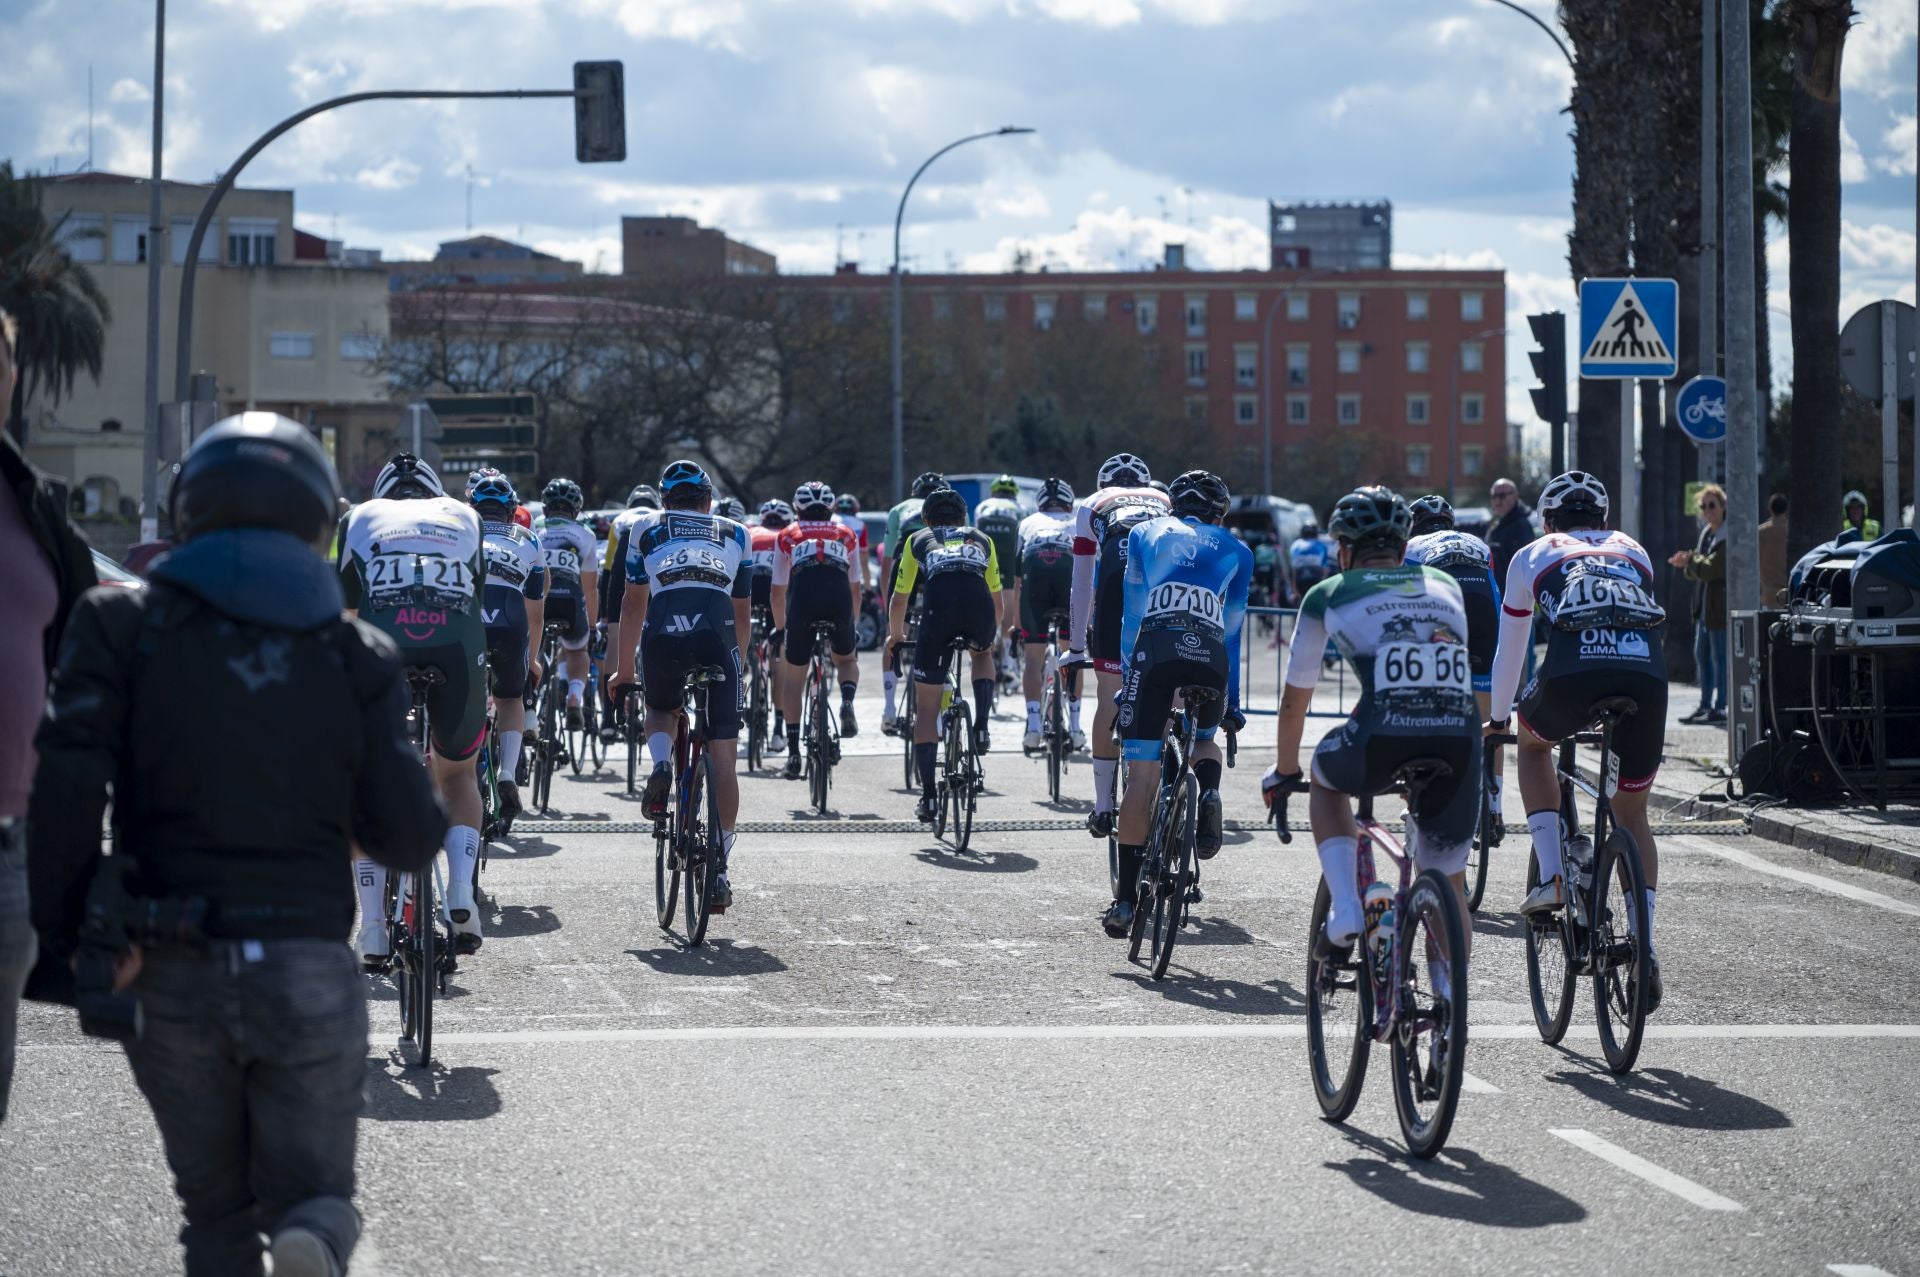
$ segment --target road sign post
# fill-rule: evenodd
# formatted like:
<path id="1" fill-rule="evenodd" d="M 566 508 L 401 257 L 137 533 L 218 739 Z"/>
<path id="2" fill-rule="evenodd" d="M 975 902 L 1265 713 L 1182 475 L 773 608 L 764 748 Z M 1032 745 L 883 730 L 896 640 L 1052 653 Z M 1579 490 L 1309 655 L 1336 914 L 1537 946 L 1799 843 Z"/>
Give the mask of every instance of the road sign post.
<path id="1" fill-rule="evenodd" d="M 1634 428 L 1638 378 L 1669 379 L 1678 373 L 1678 287 L 1673 279 L 1618 277 L 1585 279 L 1580 282 L 1580 374 L 1581 378 L 1621 380 L 1620 473 L 1613 525 L 1633 536 L 1639 532 L 1637 442 Z"/>
<path id="2" fill-rule="evenodd" d="M 1864 306 L 1849 319 L 1841 331 L 1840 366 L 1852 390 L 1864 397 L 1880 399 L 1882 416 L 1882 527 L 1890 530 L 1900 523 L 1898 450 L 1898 400 L 1914 395 L 1915 373 L 1911 356 L 1914 347 L 1915 311 L 1913 305 L 1893 300 L 1885 300 Z M 1920 489 L 1915 500 L 1920 506 Z"/>

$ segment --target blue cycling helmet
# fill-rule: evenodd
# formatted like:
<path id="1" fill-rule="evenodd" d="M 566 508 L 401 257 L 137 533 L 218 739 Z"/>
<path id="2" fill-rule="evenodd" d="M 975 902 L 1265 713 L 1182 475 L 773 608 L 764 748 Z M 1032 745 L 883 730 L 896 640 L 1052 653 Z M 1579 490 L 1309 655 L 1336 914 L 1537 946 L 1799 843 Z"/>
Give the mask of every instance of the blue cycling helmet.
<path id="1" fill-rule="evenodd" d="M 516 491 L 507 476 L 496 470 L 476 472 L 477 477 L 469 484 L 468 501 L 475 506 L 491 503 L 499 504 L 510 512 L 519 502 Z"/>
<path id="2" fill-rule="evenodd" d="M 693 461 L 682 459 L 670 463 L 662 473 L 660 488 L 663 504 L 674 504 L 684 508 L 702 507 L 711 501 L 713 488 L 711 480 L 703 468 Z"/>

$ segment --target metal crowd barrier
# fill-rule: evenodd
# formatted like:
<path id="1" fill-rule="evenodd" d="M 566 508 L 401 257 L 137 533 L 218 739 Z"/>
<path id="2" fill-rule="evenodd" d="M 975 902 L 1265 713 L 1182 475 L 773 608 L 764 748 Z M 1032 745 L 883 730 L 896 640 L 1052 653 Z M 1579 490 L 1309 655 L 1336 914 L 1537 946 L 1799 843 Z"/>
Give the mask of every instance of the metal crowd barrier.
<path id="1" fill-rule="evenodd" d="M 1298 609 L 1289 607 L 1249 606 L 1242 636 L 1241 710 L 1250 717 L 1256 715 L 1275 716 L 1278 711 L 1278 697 L 1284 693 L 1285 671 L 1290 649 L 1291 628 L 1272 648 L 1275 654 L 1276 700 L 1269 708 L 1258 705 L 1252 675 L 1255 648 L 1279 633 L 1289 618 L 1297 618 Z M 1339 709 L 1335 710 L 1308 709 L 1308 717 L 1345 718 L 1350 713 L 1347 684 L 1349 664 L 1344 659 L 1336 661 L 1336 679 Z M 1260 618 L 1271 618 L 1272 627 L 1263 627 L 1254 623 Z"/>

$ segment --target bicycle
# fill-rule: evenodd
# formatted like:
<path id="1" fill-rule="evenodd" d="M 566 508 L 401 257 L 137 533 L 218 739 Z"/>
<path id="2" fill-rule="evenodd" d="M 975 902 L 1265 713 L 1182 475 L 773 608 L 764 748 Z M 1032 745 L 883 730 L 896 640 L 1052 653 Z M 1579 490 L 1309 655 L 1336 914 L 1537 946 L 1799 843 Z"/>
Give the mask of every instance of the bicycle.
<path id="1" fill-rule="evenodd" d="M 1150 977 L 1157 982 L 1164 977 L 1180 930 L 1186 925 L 1189 906 L 1201 900 L 1199 860 L 1196 849 L 1198 782 L 1191 767 L 1197 729 L 1195 718 L 1201 707 L 1218 702 L 1223 693 L 1211 687 L 1190 686 L 1180 689 L 1181 708 L 1172 713 L 1162 735 L 1161 777 L 1136 888 L 1136 903 L 1128 939 L 1128 961 L 1137 962 L 1151 915 Z M 1232 767 L 1237 740 L 1228 733 L 1227 764 Z"/>
<path id="2" fill-rule="evenodd" d="M 436 903 L 445 893 L 438 890 L 440 870 L 438 854 L 424 871 L 389 873 L 385 904 L 389 937 L 389 956 L 381 970 L 394 976 L 402 1022 L 401 1040 L 415 1043 L 415 1066 L 425 1068 L 431 1063 L 432 1005 L 436 989 L 444 996 L 449 975 L 457 969 L 451 923 Z M 410 695 L 409 726 L 424 766 L 431 753 L 431 731 L 428 699 L 432 690 L 447 681 L 437 668 L 409 665 L 406 674 Z"/>
<path id="3" fill-rule="evenodd" d="M 544 627 L 540 651 L 542 674 L 536 701 L 536 729 L 531 744 L 533 751 L 533 806 L 543 814 L 549 810 L 553 775 L 566 756 L 567 746 L 561 727 L 567 683 L 560 657 L 560 626 L 550 624 Z"/>
<path id="4" fill-rule="evenodd" d="M 725 867 L 712 758 L 708 750 L 710 685 L 727 677 L 726 670 L 704 664 L 685 671 L 685 709 L 679 716 L 672 757 L 674 777 L 667 812 L 654 820 L 655 854 L 656 924 L 664 931 L 670 931 L 684 876 L 685 941 L 689 948 L 702 945 L 710 917 L 712 877 Z"/>
<path id="5" fill-rule="evenodd" d="M 1396 1114 L 1411 1155 L 1432 1158 L 1446 1143 L 1461 1094 L 1468 1034 L 1466 921 L 1450 882 L 1433 868 L 1412 875 L 1413 859 L 1373 814 L 1373 795 L 1359 795 L 1356 886 L 1366 907 L 1366 925 L 1357 945 L 1334 948 L 1324 934 L 1332 898 L 1324 880 L 1319 884 L 1310 919 L 1307 1005 L 1309 1058 L 1316 1098 L 1327 1121 L 1344 1122 L 1357 1104 L 1374 1041 L 1390 1042 Z M 1439 759 L 1415 758 L 1396 768 L 1388 792 L 1402 794 L 1411 814 L 1427 787 L 1452 775 L 1450 766 Z M 1275 806 L 1281 841 L 1292 841 L 1285 809 L 1287 795 L 1306 791 L 1303 777 L 1277 792 Z M 1377 877 L 1374 848 L 1384 850 L 1397 868 L 1398 887 L 1389 889 Z M 1347 1041 L 1347 1060 L 1336 1076 L 1336 1051 Z"/>
<path id="6" fill-rule="evenodd" d="M 627 753 L 627 768 L 626 789 L 630 796 L 639 793 L 640 761 L 644 753 L 643 712 L 644 708 L 641 690 L 636 687 L 628 687 L 622 696 L 622 715 Z"/>
<path id="7" fill-rule="evenodd" d="M 1640 850 L 1631 834 L 1615 825 L 1610 804 L 1619 782 L 1619 761 L 1611 748 L 1618 721 L 1639 711 L 1631 697 L 1613 696 L 1596 701 L 1588 710 L 1589 729 L 1559 743 L 1557 769 L 1561 784 L 1561 820 L 1564 831 L 1579 828 L 1574 789 L 1583 791 L 1595 801 L 1592 838 L 1567 837 L 1562 878 L 1565 903 L 1558 912 L 1533 915 L 1526 926 L 1526 955 L 1530 998 L 1540 1038 L 1549 1045 L 1559 1043 L 1570 1022 L 1577 976 L 1585 974 L 1593 981 L 1597 1027 L 1607 1066 L 1616 1075 L 1630 1071 L 1636 1061 L 1644 1033 L 1651 959 L 1644 873 Z M 1575 760 L 1577 744 L 1597 744 L 1602 765 L 1600 785 L 1589 784 L 1577 772 Z M 1537 858 L 1529 856 L 1528 892 L 1540 883 Z"/>
<path id="8" fill-rule="evenodd" d="M 770 692 L 767 668 L 770 648 L 768 619 L 761 609 L 755 608 L 753 615 L 746 663 L 749 678 L 747 714 L 747 766 L 750 771 L 759 771 L 765 758 L 770 722 Z"/>
<path id="9" fill-rule="evenodd" d="M 591 764 L 592 770 L 598 771 L 602 756 L 602 748 L 599 737 L 598 704 L 600 700 L 598 662 L 591 657 L 580 710 L 581 727 L 572 727 L 570 715 L 566 732 L 566 755 L 573 775 L 579 776 L 586 765 Z"/>
<path id="10" fill-rule="evenodd" d="M 840 758 L 839 725 L 831 702 L 836 682 L 831 642 L 834 627 L 831 622 L 821 621 L 814 624 L 812 648 L 807 668 L 802 713 L 807 748 L 806 769 L 811 804 L 819 814 L 826 815 L 832 768 Z"/>
<path id="11" fill-rule="evenodd" d="M 900 711 L 896 718 L 896 729 L 903 746 L 905 788 L 912 792 L 919 793 L 919 780 L 914 759 L 914 720 L 916 716 L 916 692 L 912 672 L 915 666 L 915 650 L 919 628 L 919 605 L 917 597 L 910 606 L 905 639 L 892 656 L 894 673 L 906 683 Z"/>
<path id="12" fill-rule="evenodd" d="M 1065 712 L 1064 675 L 1060 662 L 1062 633 L 1067 622 L 1062 614 L 1056 612 L 1047 616 L 1048 636 L 1044 662 L 1040 702 L 1044 754 L 1047 761 L 1049 802 L 1058 804 L 1067 762 L 1073 750 Z"/>
<path id="13" fill-rule="evenodd" d="M 1497 746 L 1516 744 L 1517 737 L 1509 732 L 1489 735 L 1483 740 L 1481 790 L 1478 820 L 1465 871 L 1467 907 L 1470 913 L 1478 913 L 1484 897 L 1491 851 L 1504 841 L 1504 822 L 1493 807 L 1493 799 L 1499 790 L 1500 780 L 1496 770 Z"/>
<path id="14" fill-rule="evenodd" d="M 941 721 L 943 737 L 941 769 L 937 784 L 936 839 L 945 837 L 951 815 L 955 851 L 965 852 L 969 844 L 978 797 L 984 786 L 982 766 L 975 750 L 970 708 L 966 700 L 961 671 L 971 650 L 965 638 L 955 638 L 949 647 L 946 677 L 942 693 Z"/>

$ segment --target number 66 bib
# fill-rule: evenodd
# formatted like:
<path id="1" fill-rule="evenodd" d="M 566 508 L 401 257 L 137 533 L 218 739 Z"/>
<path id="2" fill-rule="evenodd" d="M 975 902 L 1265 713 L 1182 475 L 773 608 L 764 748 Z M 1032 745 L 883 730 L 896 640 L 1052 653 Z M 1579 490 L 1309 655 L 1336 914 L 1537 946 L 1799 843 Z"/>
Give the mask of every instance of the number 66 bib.
<path id="1" fill-rule="evenodd" d="M 1382 645 L 1375 654 L 1373 668 L 1373 685 L 1376 693 L 1441 691 L 1467 693 L 1471 685 L 1471 665 L 1468 650 L 1463 644 L 1405 642 Z"/>

